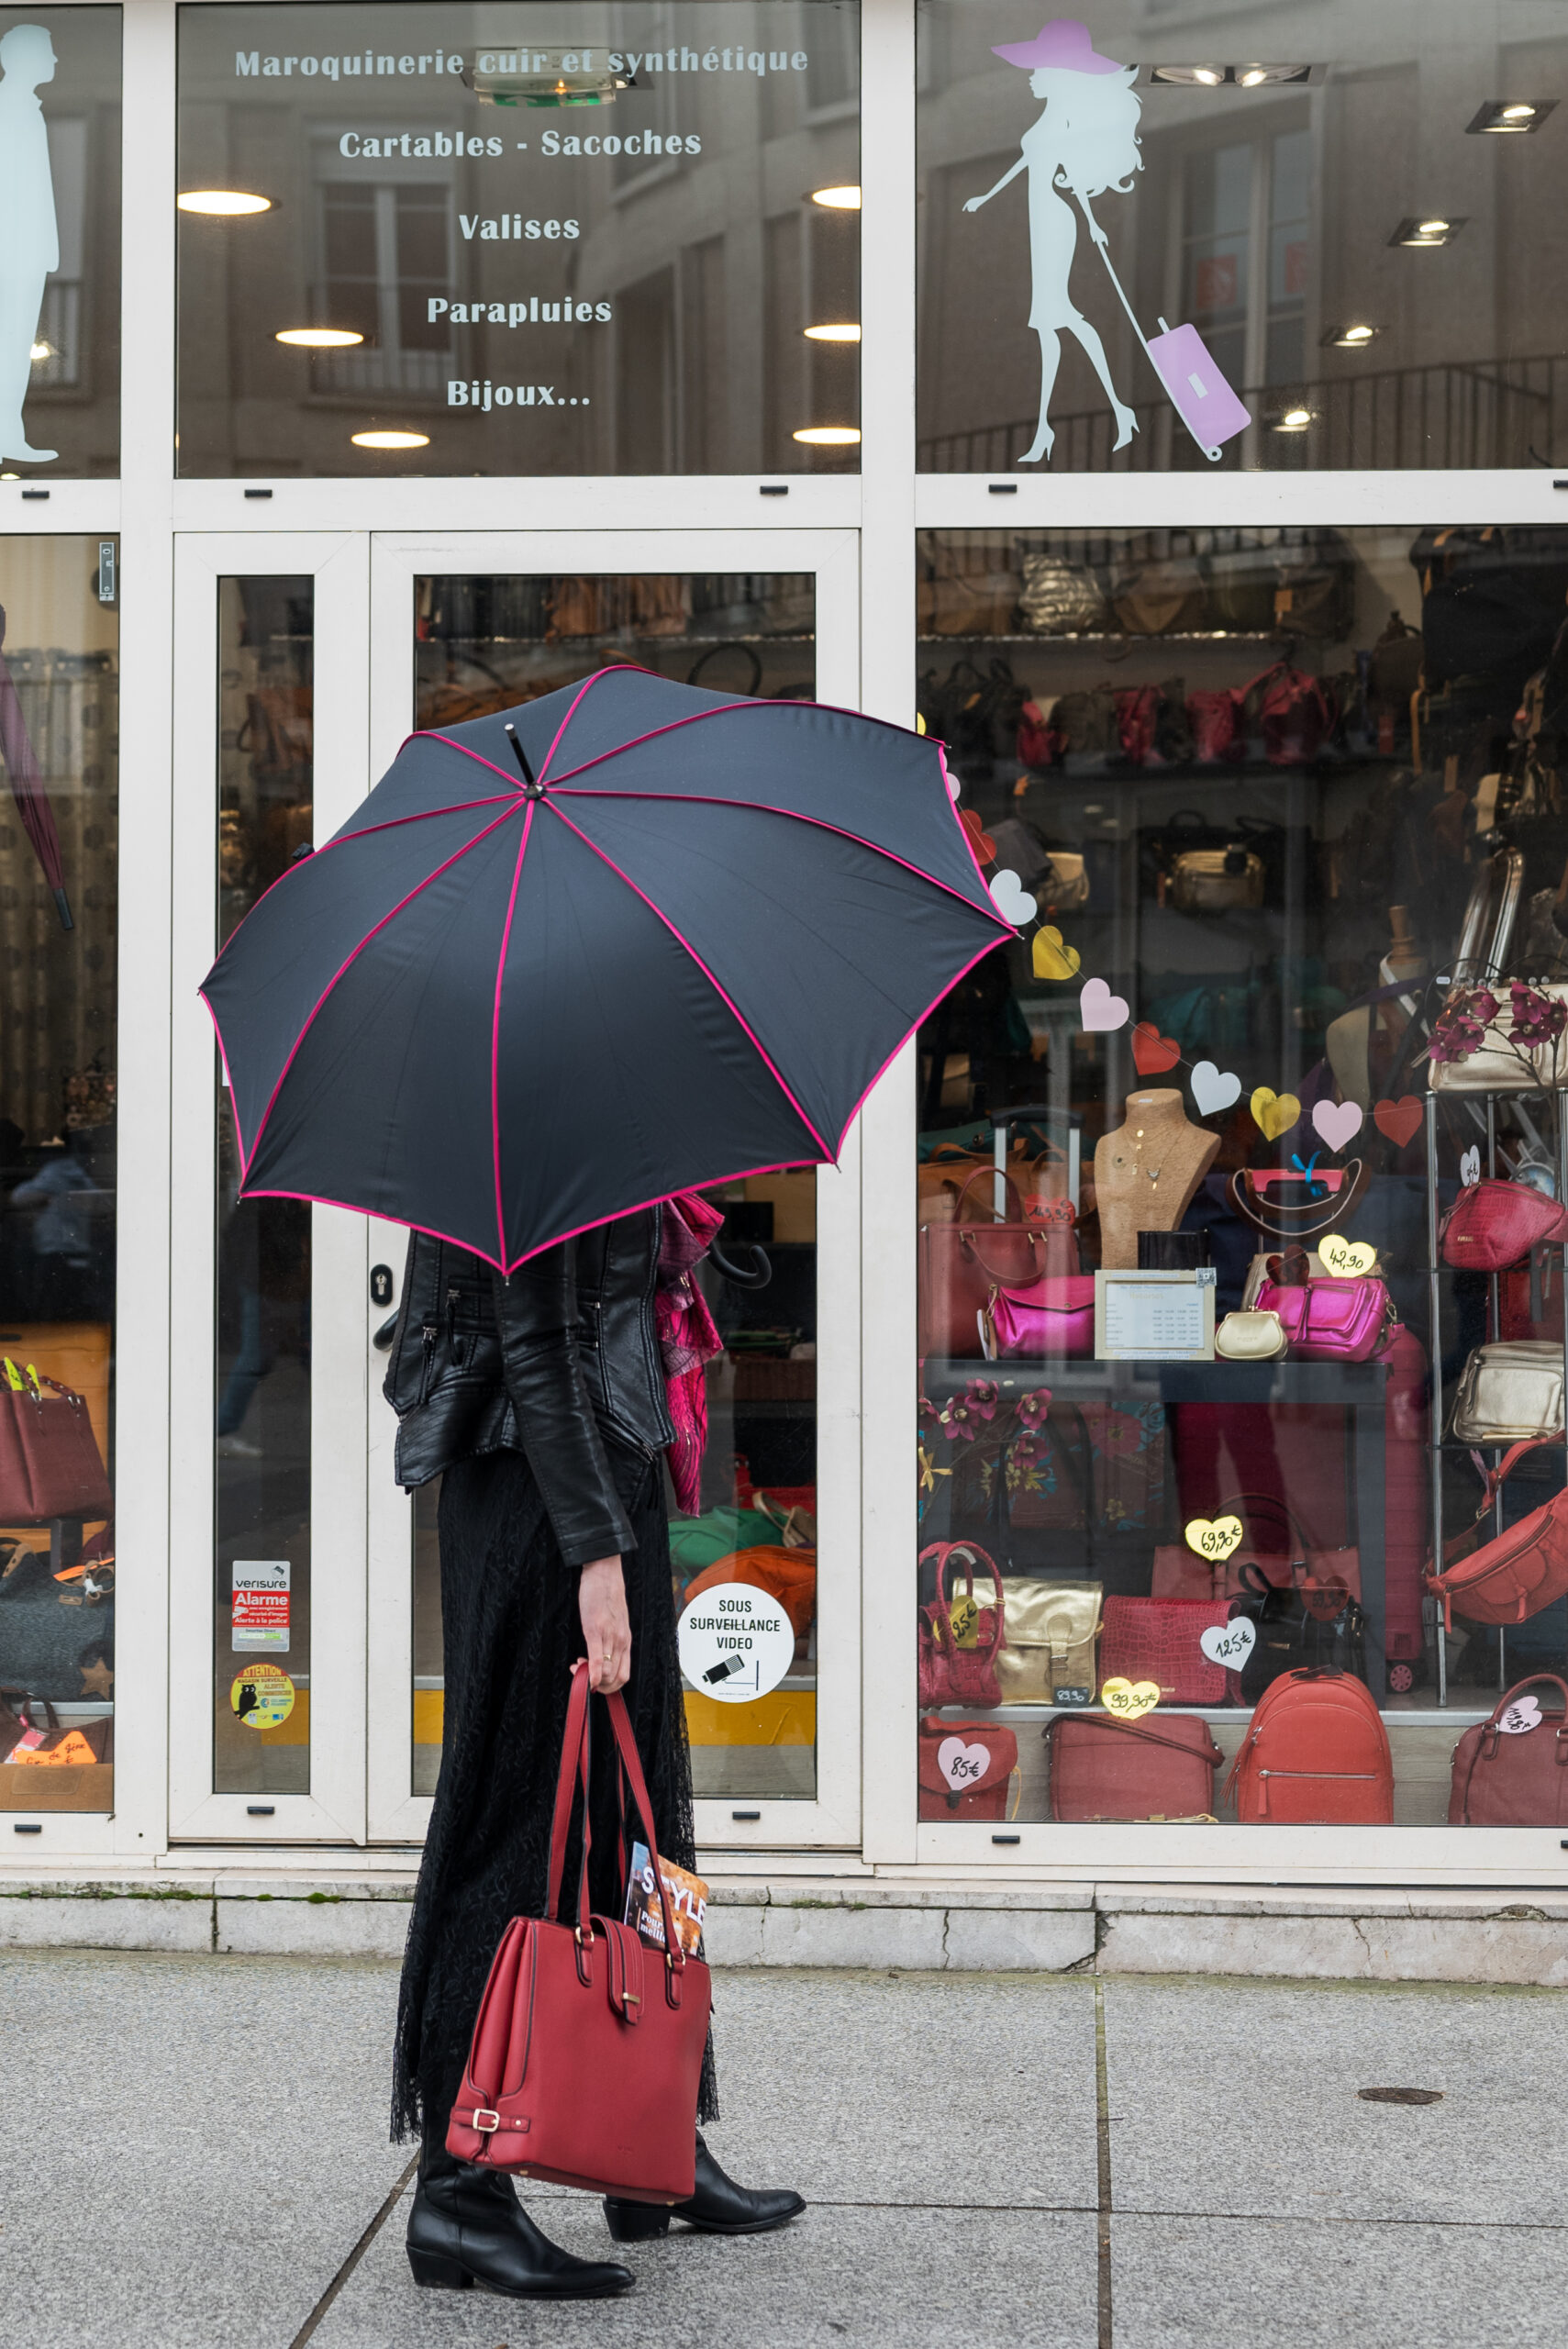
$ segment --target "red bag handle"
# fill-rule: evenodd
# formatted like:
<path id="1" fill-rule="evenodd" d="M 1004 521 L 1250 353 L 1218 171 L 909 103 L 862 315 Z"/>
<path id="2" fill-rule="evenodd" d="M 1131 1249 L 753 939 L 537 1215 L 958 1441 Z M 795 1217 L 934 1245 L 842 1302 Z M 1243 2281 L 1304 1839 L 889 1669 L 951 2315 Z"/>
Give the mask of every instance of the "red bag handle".
<path id="1" fill-rule="evenodd" d="M 979 1166 L 974 1168 L 959 1191 L 955 1203 L 952 1219 L 956 1224 L 964 1220 L 963 1208 L 969 1194 L 976 1182 L 983 1181 L 995 1185 L 996 1170 L 993 1167 Z M 1021 1223 L 1025 1220 L 1022 1196 L 1011 1174 L 1004 1171 L 1003 1179 L 1013 1220 Z M 993 1218 L 978 1219 L 983 1223 Z"/>
<path id="2" fill-rule="evenodd" d="M 965 1586 L 973 1592 L 974 1565 L 979 1564 L 989 1573 L 995 1593 L 993 1636 L 990 1645 L 972 1652 L 988 1660 L 1002 1644 L 1005 1607 L 1005 1594 L 999 1571 L 991 1557 L 976 1545 L 962 1542 L 930 1545 L 919 1554 L 919 1564 L 933 1557 L 938 1561 L 937 1577 L 938 1594 L 944 1610 L 951 1611 L 951 1595 L 949 1587 L 949 1568 L 954 1556 L 961 1554 L 970 1562 Z"/>
<path id="3" fill-rule="evenodd" d="M 1462 1823 L 1469 1824 L 1470 1794 L 1476 1765 L 1482 1758 L 1490 1761 L 1496 1757 L 1500 1742 L 1499 1722 L 1502 1715 L 1522 1692 L 1533 1686 L 1547 1683 L 1557 1687 L 1562 1696 L 1564 1709 L 1555 1733 L 1555 1759 L 1558 1766 L 1568 1767 L 1568 1683 L 1551 1672 L 1531 1675 L 1518 1683 L 1500 1698 L 1471 1753 L 1466 1772 L 1462 1804 Z"/>
<path id="4" fill-rule="evenodd" d="M 555 1919 L 559 1908 L 568 1829 L 577 1783 L 583 1789 L 583 1857 L 578 1897 L 578 1930 L 584 1939 L 591 1938 L 586 1887 L 591 1835 L 589 1814 L 588 1666 L 585 1657 L 574 1662 L 551 1831 L 547 1918 Z M 685 1954 L 676 1933 L 667 1889 L 660 1864 L 649 1796 L 623 1697 L 618 1690 L 606 1699 L 617 1750 L 620 1778 L 629 1789 L 645 1834 L 661 1904 L 668 1968 L 678 1974 L 684 1969 Z"/>

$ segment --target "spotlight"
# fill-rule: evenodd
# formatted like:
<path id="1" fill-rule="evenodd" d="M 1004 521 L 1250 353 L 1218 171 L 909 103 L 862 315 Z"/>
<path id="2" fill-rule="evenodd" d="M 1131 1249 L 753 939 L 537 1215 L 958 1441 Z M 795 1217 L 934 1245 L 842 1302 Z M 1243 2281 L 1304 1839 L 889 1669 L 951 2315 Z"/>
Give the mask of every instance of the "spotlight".
<path id="1" fill-rule="evenodd" d="M 1284 432 L 1301 432 L 1307 430 L 1313 421 L 1312 412 L 1307 407 L 1296 406 L 1286 410 L 1276 421 L 1273 429 Z"/>
<path id="2" fill-rule="evenodd" d="M 1332 328 L 1320 338 L 1320 348 L 1360 349 L 1365 347 L 1384 330 L 1380 325 L 1358 321 Z"/>
<path id="3" fill-rule="evenodd" d="M 314 350 L 336 350 L 359 345 L 365 340 L 362 334 L 354 330 L 321 327 L 287 328 L 275 331 L 273 339 L 282 344 Z"/>
<path id="4" fill-rule="evenodd" d="M 1388 240 L 1390 245 L 1418 249 L 1433 249 L 1450 244 L 1465 225 L 1468 216 L 1433 216 L 1408 217 L 1401 221 Z"/>
<path id="5" fill-rule="evenodd" d="M 862 206 L 862 190 L 858 184 L 825 187 L 812 192 L 810 200 L 827 208 L 843 210 L 859 210 Z"/>
<path id="6" fill-rule="evenodd" d="M 217 217 L 239 217 L 259 214 L 272 208 L 271 199 L 257 194 L 229 190 L 195 190 L 179 194 L 176 198 L 177 207 L 184 212 Z"/>
<path id="7" fill-rule="evenodd" d="M 862 338 L 862 328 L 857 323 L 811 325 L 803 329 L 805 338 L 822 342 L 858 344 Z"/>
<path id="8" fill-rule="evenodd" d="M 389 429 L 357 432 L 350 436 L 353 445 L 366 449 L 398 451 L 422 448 L 429 445 L 429 435 L 404 430 Z"/>
<path id="9" fill-rule="evenodd" d="M 858 445 L 862 440 L 861 430 L 855 428 L 824 426 L 797 429 L 791 437 L 797 442 L 812 446 L 831 447 L 843 447 Z"/>
<path id="10" fill-rule="evenodd" d="M 1483 105 L 1466 126 L 1467 134 L 1514 135 L 1533 133 L 1540 128 L 1557 103 L 1553 100 L 1522 101 L 1494 100 Z"/>

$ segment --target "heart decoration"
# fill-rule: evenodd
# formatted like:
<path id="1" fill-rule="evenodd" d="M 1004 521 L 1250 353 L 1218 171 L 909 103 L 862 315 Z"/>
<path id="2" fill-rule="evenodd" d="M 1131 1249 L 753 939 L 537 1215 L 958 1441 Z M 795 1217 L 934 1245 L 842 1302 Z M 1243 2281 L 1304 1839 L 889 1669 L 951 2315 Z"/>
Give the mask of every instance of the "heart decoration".
<path id="1" fill-rule="evenodd" d="M 1032 941 L 1031 960 L 1034 975 L 1042 980 L 1066 981 L 1078 974 L 1081 960 L 1078 950 L 1065 946 L 1061 931 L 1053 927 L 1045 927 L 1036 932 Z"/>
<path id="2" fill-rule="evenodd" d="M 1408 1144 L 1419 1130 L 1424 1115 L 1423 1104 L 1418 1097 L 1406 1095 L 1396 1101 L 1391 1098 L 1381 1099 L 1373 1107 L 1373 1121 L 1379 1130 L 1401 1148 Z"/>
<path id="3" fill-rule="evenodd" d="M 1462 1185 L 1466 1187 L 1476 1186 L 1480 1180 L 1480 1158 L 1478 1145 L 1473 1145 L 1462 1153 L 1460 1163 L 1460 1174 Z"/>
<path id="4" fill-rule="evenodd" d="M 1106 981 L 1095 976 L 1085 983 L 1080 993 L 1081 1015 L 1084 1030 L 1089 1032 L 1112 1032 L 1127 1024 L 1130 1008 L 1125 1000 L 1112 994 Z"/>
<path id="5" fill-rule="evenodd" d="M 1367 1243 L 1354 1243 L 1335 1233 L 1322 1235 L 1317 1243 L 1319 1259 L 1325 1273 L 1336 1277 L 1357 1277 L 1371 1275 L 1377 1262 L 1377 1248 Z"/>
<path id="6" fill-rule="evenodd" d="M 1301 1586 L 1300 1595 L 1307 1613 L 1319 1621 L 1331 1621 L 1343 1610 L 1351 1597 L 1348 1586 L 1340 1579 L 1318 1583 L 1307 1582 Z"/>
<path id="7" fill-rule="evenodd" d="M 1321 1099 L 1313 1107 L 1312 1122 L 1314 1129 L 1329 1148 L 1339 1151 L 1345 1149 L 1361 1130 L 1363 1123 L 1363 1111 L 1354 1101 L 1336 1103 Z"/>
<path id="8" fill-rule="evenodd" d="M 1291 1246 L 1279 1254 L 1268 1256 L 1266 1266 L 1268 1280 L 1278 1286 L 1298 1286 L 1307 1285 L 1311 1276 L 1311 1264 L 1308 1252 L 1298 1246 Z"/>
<path id="9" fill-rule="evenodd" d="M 1221 1072 L 1214 1062 L 1206 1060 L 1196 1063 L 1192 1072 L 1191 1082 L 1195 1105 L 1202 1116 L 1217 1114 L 1231 1108 L 1240 1096 L 1240 1078 L 1235 1074 Z"/>
<path id="10" fill-rule="evenodd" d="M 988 885 L 994 903 L 1003 918 L 1017 930 L 1033 919 L 1038 911 L 1038 900 L 1023 889 L 1018 874 L 1004 867 L 991 877 Z"/>
<path id="11" fill-rule="evenodd" d="M 1154 1709 L 1160 1700 L 1160 1684 L 1146 1680 L 1134 1683 L 1120 1675 L 1105 1680 L 1100 1691 L 1101 1702 L 1113 1716 L 1127 1720 L 1136 1720 Z"/>
<path id="12" fill-rule="evenodd" d="M 1222 1562 L 1229 1557 L 1241 1542 L 1244 1531 L 1242 1520 L 1232 1513 L 1212 1520 L 1197 1518 L 1188 1521 L 1184 1527 L 1184 1537 L 1187 1546 L 1199 1556 L 1211 1561 Z"/>
<path id="13" fill-rule="evenodd" d="M 1155 1023 L 1140 1021 L 1133 1028 L 1131 1039 L 1133 1058 L 1139 1074 L 1145 1076 L 1169 1070 L 1181 1059 L 1181 1048 L 1176 1039 L 1162 1036 Z"/>
<path id="14" fill-rule="evenodd" d="M 955 1646 L 961 1649 L 973 1649 L 978 1643 L 978 1604 L 972 1593 L 954 1597 L 950 1609 L 950 1623 Z"/>
<path id="15" fill-rule="evenodd" d="M 1496 1724 L 1501 1732 L 1510 1734 L 1527 1733 L 1539 1726 L 1542 1717 L 1537 1698 L 1531 1694 L 1518 1699 L 1507 1708 Z"/>
<path id="16" fill-rule="evenodd" d="M 1240 1671 L 1256 1643 L 1256 1628 L 1250 1617 L 1236 1617 L 1227 1623 L 1211 1625 L 1201 1633 L 1199 1644 L 1202 1653 L 1212 1664 L 1222 1665 L 1232 1671 Z"/>
<path id="17" fill-rule="evenodd" d="M 980 1743 L 966 1743 L 962 1738 L 955 1736 L 942 1740 L 938 1747 L 937 1761 L 938 1771 L 951 1790 L 957 1792 L 971 1788 L 983 1782 L 991 1762 L 990 1749 Z"/>
<path id="18" fill-rule="evenodd" d="M 1259 1086 L 1251 1093 L 1250 1107 L 1253 1119 L 1267 1140 L 1273 1141 L 1291 1130 L 1301 1117 L 1300 1100 L 1293 1094 L 1278 1095 L 1270 1087 Z"/>
<path id="19" fill-rule="evenodd" d="M 996 853 L 995 839 L 984 829 L 982 818 L 977 812 L 972 809 L 960 810 L 960 820 L 970 836 L 977 860 L 982 866 L 994 862 Z"/>

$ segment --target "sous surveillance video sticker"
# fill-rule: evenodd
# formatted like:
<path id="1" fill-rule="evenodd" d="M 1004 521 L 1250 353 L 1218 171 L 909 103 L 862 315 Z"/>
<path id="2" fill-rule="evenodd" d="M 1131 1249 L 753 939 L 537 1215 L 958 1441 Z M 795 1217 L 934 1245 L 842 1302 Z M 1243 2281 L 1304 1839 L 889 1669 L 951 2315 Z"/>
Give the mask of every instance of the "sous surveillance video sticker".
<path id="1" fill-rule="evenodd" d="M 711 1586 L 690 1599 L 678 1620 L 678 1648 L 682 1671 L 689 1686 L 725 1703 L 747 1703 L 776 1687 L 787 1675 L 795 1655 L 795 1634 L 783 1605 L 765 1591 L 750 1584 L 732 1582 Z"/>

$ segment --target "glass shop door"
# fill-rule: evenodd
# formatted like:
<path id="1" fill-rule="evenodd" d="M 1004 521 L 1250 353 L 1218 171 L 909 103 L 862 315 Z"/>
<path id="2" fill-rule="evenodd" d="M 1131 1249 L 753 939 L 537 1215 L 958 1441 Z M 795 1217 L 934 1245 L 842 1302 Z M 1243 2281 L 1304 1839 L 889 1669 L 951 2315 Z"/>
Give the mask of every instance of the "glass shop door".
<path id="1" fill-rule="evenodd" d="M 699 1516 L 673 1520 L 672 1606 L 679 1611 L 726 1580 L 771 1598 L 787 1619 L 748 1686 L 731 1686 L 706 1662 L 685 1687 L 700 1844 L 708 1851 L 854 1843 L 860 1820 L 859 1129 L 839 1170 L 785 1172 L 719 1186 L 728 1241 L 760 1244 L 772 1270 L 766 1287 L 747 1289 L 706 1270 L 703 1280 L 727 1350 L 706 1371 L 710 1425 Z M 620 660 L 712 689 L 854 705 L 858 697 L 858 543 L 852 531 L 532 533 L 377 538 L 372 554 L 371 773 L 381 774 L 410 729 L 453 724 L 574 684 Z M 361 1311 L 370 1397 L 369 1578 L 366 1726 L 371 1839 L 414 1842 L 423 1833 L 440 1754 L 443 1693 L 437 1485 L 406 1497 L 392 1481 L 395 1418 L 378 1394 L 403 1274 L 405 1234 L 373 1224 Z M 584 1117 L 589 1119 L 594 1090 L 585 1072 Z"/>

